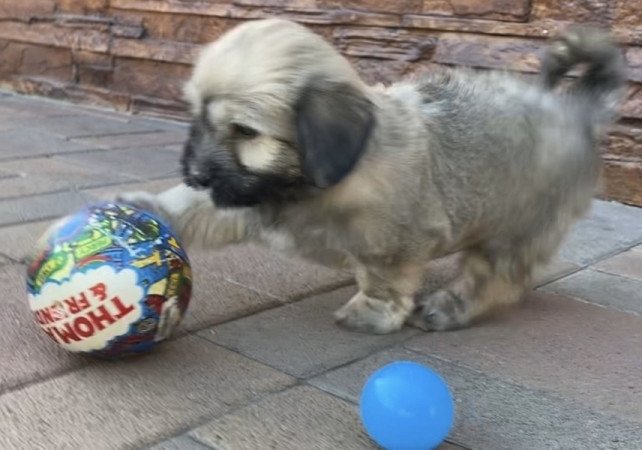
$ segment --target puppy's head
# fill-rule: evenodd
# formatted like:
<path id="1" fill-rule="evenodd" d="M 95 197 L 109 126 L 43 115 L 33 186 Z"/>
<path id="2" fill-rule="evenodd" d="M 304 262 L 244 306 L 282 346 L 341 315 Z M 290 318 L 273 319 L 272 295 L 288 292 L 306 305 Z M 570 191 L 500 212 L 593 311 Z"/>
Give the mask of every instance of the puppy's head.
<path id="1" fill-rule="evenodd" d="M 182 160 L 186 184 L 199 188 L 210 189 L 214 202 L 220 206 L 251 206 L 266 202 L 279 202 L 296 200 L 337 184 L 355 168 L 367 145 L 374 123 L 373 106 L 367 97 L 365 87 L 347 61 L 319 36 L 293 22 L 272 19 L 245 23 L 229 32 L 203 50 L 185 90 L 186 96 L 192 107 L 193 122 Z"/>

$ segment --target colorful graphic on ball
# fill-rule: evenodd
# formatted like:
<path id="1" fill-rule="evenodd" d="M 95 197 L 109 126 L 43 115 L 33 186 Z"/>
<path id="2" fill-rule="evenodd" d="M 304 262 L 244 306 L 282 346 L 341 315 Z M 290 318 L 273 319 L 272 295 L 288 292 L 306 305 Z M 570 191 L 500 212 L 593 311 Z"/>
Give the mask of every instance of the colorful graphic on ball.
<path id="1" fill-rule="evenodd" d="M 147 212 L 122 204 L 107 203 L 91 206 L 54 224 L 41 238 L 27 272 L 27 283 L 29 303 L 38 323 L 50 338 L 67 350 L 111 358 L 147 351 L 170 335 L 185 314 L 191 295 L 191 271 L 187 255 L 165 223 L 159 218 Z"/>

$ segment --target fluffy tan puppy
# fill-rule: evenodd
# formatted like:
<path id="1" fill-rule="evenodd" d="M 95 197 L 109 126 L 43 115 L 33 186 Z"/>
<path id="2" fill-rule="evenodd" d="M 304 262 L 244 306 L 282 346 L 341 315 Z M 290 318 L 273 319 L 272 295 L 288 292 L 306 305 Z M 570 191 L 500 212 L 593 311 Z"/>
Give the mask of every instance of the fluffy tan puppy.
<path id="1" fill-rule="evenodd" d="M 157 196 L 142 192 L 125 194 L 120 198 L 166 215 L 186 244 L 216 248 L 249 240 L 330 264 L 352 264 L 360 291 L 335 314 L 339 323 L 352 329 L 376 333 L 391 333 L 410 321 L 429 331 L 463 327 L 495 306 L 515 303 L 528 287 L 534 268 L 551 260 L 569 227 L 588 209 L 600 171 L 599 138 L 605 125 L 611 124 L 624 83 L 622 56 L 605 35 L 592 29 L 576 28 L 554 40 L 544 61 L 540 83 L 530 84 L 505 74 L 457 70 L 436 72 L 385 87 L 371 87 L 364 83 L 347 61 L 327 41 L 304 27 L 288 21 L 273 19 L 242 24 L 203 49 L 186 90 L 194 120 L 182 160 L 185 183 Z M 463 254 L 460 272 L 448 286 L 429 294 L 421 289 L 427 261 L 456 252 Z M 564 74 L 580 63 L 586 68 L 567 90 L 556 89 Z"/>

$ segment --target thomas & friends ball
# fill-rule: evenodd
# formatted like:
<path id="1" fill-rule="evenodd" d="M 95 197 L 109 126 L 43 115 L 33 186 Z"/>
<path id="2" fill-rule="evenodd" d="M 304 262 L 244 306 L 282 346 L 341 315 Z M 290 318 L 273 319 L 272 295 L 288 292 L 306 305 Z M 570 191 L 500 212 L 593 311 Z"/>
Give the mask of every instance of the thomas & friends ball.
<path id="1" fill-rule="evenodd" d="M 449 433 L 454 421 L 454 403 L 447 385 L 441 376 L 424 365 L 410 361 L 398 361 L 383 366 L 372 374 L 363 387 L 360 398 L 360 413 L 363 424 L 370 437 L 386 450 L 424 450 L 433 449 L 440 445 Z"/>
<path id="2" fill-rule="evenodd" d="M 41 237 L 29 262 L 27 273 L 27 287 L 29 304 L 39 326 L 55 342 L 66 350 L 112 359 L 148 351 L 171 335 L 185 314 L 191 297 L 192 277 L 187 254 L 164 220 L 150 213 L 125 204 L 103 203 L 86 207 L 76 213 L 58 221 Z"/>

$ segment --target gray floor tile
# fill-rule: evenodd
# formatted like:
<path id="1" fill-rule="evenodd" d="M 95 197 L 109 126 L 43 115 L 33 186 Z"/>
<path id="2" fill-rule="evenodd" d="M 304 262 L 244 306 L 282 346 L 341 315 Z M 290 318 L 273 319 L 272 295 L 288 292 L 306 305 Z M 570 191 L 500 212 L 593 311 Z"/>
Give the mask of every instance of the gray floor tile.
<path id="1" fill-rule="evenodd" d="M 201 329 L 255 313 L 282 304 L 278 299 L 267 294 L 258 292 L 241 285 L 228 281 L 221 277 L 210 273 L 201 266 L 193 264 L 193 293 L 188 312 L 182 324 L 183 328 L 192 331 Z"/>
<path id="2" fill-rule="evenodd" d="M 4 98 L 0 106 L 0 123 L 4 123 L 8 122 L 14 126 L 22 121 L 47 117 L 63 116 L 77 114 L 78 110 L 77 106 L 72 104 L 55 101 L 41 97 L 35 97 L 20 95 L 11 95 Z"/>
<path id="3" fill-rule="evenodd" d="M 642 241 L 642 208 L 628 206 L 613 202 L 595 200 L 588 216 L 577 224 L 572 230 L 560 252 L 561 258 L 579 265 L 586 265 L 604 257 L 627 248 Z"/>
<path id="4" fill-rule="evenodd" d="M 194 265 L 202 267 L 213 273 L 217 273 L 230 280 L 261 292 L 265 292 L 284 301 L 296 300 L 308 295 L 335 287 L 344 286 L 354 282 L 354 277 L 350 273 L 331 269 L 308 262 L 295 257 L 289 257 L 256 245 L 239 245 L 216 251 L 200 251 L 196 249 L 190 253 Z"/>
<path id="5" fill-rule="evenodd" d="M 257 403 L 215 420 L 192 431 L 190 435 L 218 450 L 321 449 L 333 450 L 372 449 L 377 448 L 362 429 L 357 409 L 354 405 L 309 386 L 297 386 L 286 391 L 268 396 Z"/>
<path id="6" fill-rule="evenodd" d="M 355 291 L 353 288 L 346 288 L 267 311 L 199 332 L 200 336 L 241 353 L 297 377 L 304 378 L 348 362 L 401 341 L 419 332 L 413 329 L 406 329 L 400 332 L 387 335 L 371 335 L 356 333 L 341 329 L 334 323 L 332 313 L 347 301 Z"/>
<path id="7" fill-rule="evenodd" d="M 23 196 L 65 190 L 74 190 L 83 188 L 127 181 L 131 181 L 131 178 L 116 172 L 103 170 L 99 168 L 89 168 L 51 158 L 33 158 L 2 162 L 3 170 L 13 173 L 14 177 L 0 178 L 0 198 Z"/>
<path id="8" fill-rule="evenodd" d="M 146 124 L 129 122 L 127 116 L 117 117 L 102 117 L 90 113 L 86 114 L 76 114 L 76 115 L 56 117 L 49 117 L 39 120 L 38 127 L 53 134 L 66 138 L 75 138 L 91 136 L 114 135 L 132 133 L 153 131 L 155 128 Z"/>
<path id="9" fill-rule="evenodd" d="M 636 313 L 642 315 L 642 280 L 634 279 L 601 272 L 591 269 L 586 269 L 540 288 L 544 291 L 561 294 L 624 311 Z"/>
<path id="10" fill-rule="evenodd" d="M 173 130 L 171 131 L 155 131 L 143 133 L 104 136 L 73 139 L 71 141 L 82 144 L 89 148 L 137 148 L 135 147 L 166 146 L 173 145 L 178 150 L 182 149 L 182 144 L 187 138 L 187 130 Z"/>
<path id="11" fill-rule="evenodd" d="M 512 380 L 524 386 L 544 390 L 600 411 L 642 424 L 642 345 L 642 317 L 611 310 L 552 294 L 539 292 L 530 295 L 519 307 L 501 316 L 455 332 L 421 334 L 405 343 L 406 347 L 429 356 L 435 356 L 505 380 Z"/>
<path id="12" fill-rule="evenodd" d="M 102 187 L 85 189 L 84 193 L 94 198 L 101 200 L 111 201 L 115 200 L 116 196 L 124 192 L 137 191 L 141 190 L 153 193 L 158 193 L 175 186 L 181 182 L 180 178 L 172 177 L 154 180 L 138 181 L 131 183 L 113 185 Z"/>
<path id="13" fill-rule="evenodd" d="M 69 161 L 93 169 L 99 168 L 106 171 L 127 175 L 139 180 L 175 177 L 180 175 L 179 155 L 176 151 L 153 147 L 131 149 L 111 150 L 104 150 L 92 152 L 71 154 L 57 157 L 62 161 Z"/>
<path id="14" fill-rule="evenodd" d="M 71 142 L 42 129 L 20 128 L 11 127 L 10 129 L 2 129 L 0 126 L 0 160 L 6 160 L 14 158 L 21 158 L 52 155 L 62 153 L 86 150 L 90 147 L 78 142 Z"/>
<path id="15" fill-rule="evenodd" d="M 76 368 L 87 362 L 83 357 L 64 351 L 52 342 L 37 325 L 29 307 L 27 296 L 25 276 L 26 268 L 21 265 L 9 265 L 0 265 L 0 284 L 3 290 L 2 299 L 3 313 L 0 317 L 0 362 L 0 393 L 9 389 L 13 389 L 19 386 Z"/>
<path id="16" fill-rule="evenodd" d="M 612 274 L 635 279 L 642 281 L 642 246 L 638 246 L 619 254 L 613 257 L 603 261 L 593 266 L 593 269 Z"/>
<path id="17" fill-rule="evenodd" d="M 46 220 L 31 223 L 0 227 L 0 252 L 16 261 L 24 261 L 25 257 L 31 254 L 35 244 L 40 237 L 54 221 Z"/>
<path id="18" fill-rule="evenodd" d="M 76 192 L 70 191 L 56 193 L 44 194 L 22 198 L 0 200 L 0 226 L 4 225 L 17 224 L 22 222 L 43 220 L 62 216 L 73 213 L 93 199 Z"/>
<path id="19" fill-rule="evenodd" d="M 155 129 L 169 131 L 183 131 L 187 132 L 190 126 L 190 123 L 186 121 L 175 120 L 149 116 L 139 115 L 131 115 L 128 119 L 132 122 L 138 123 Z"/>
<path id="20" fill-rule="evenodd" d="M 0 449 L 29 449 L 40 448 L 44 442 L 47 448 L 90 448 L 95 449 L 138 448 L 174 435 L 190 426 L 226 413 L 270 392 L 281 390 L 293 382 L 291 378 L 239 355 L 223 349 L 197 337 L 188 336 L 162 345 L 153 353 L 138 358 L 114 362 L 97 362 L 68 374 L 3 395 L 0 399 Z"/>

